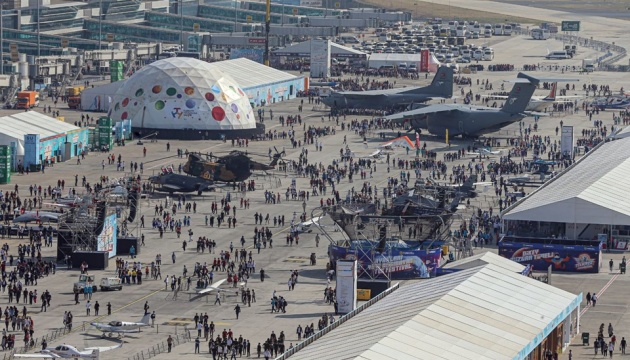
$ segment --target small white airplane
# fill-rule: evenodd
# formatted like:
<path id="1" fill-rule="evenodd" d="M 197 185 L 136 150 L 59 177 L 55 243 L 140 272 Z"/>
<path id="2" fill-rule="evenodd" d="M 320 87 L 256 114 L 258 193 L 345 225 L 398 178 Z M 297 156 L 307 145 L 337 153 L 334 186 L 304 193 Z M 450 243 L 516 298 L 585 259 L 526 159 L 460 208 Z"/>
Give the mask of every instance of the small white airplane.
<path id="1" fill-rule="evenodd" d="M 225 290 L 219 288 L 223 283 L 227 281 L 227 279 L 223 279 L 216 282 L 205 288 L 197 290 L 197 294 L 204 294 L 209 293 L 215 291 L 220 292 Z"/>
<path id="2" fill-rule="evenodd" d="M 318 216 L 320 217 L 315 217 L 310 220 L 296 224 L 294 229 L 299 233 L 308 233 L 312 232 L 312 228 L 315 223 L 319 223 L 320 219 L 324 216 Z"/>
<path id="3" fill-rule="evenodd" d="M 110 337 L 115 333 L 122 337 L 126 333 L 140 332 L 142 327 L 150 326 L 150 314 L 145 314 L 139 322 L 131 322 L 117 321 L 115 320 L 108 323 L 99 323 L 95 322 L 89 323 L 104 334 L 101 336 L 105 338 L 105 334 L 108 333 Z"/>
<path id="4" fill-rule="evenodd" d="M 58 359 L 89 359 L 98 360 L 100 353 L 116 349 L 122 347 L 122 343 L 118 345 L 109 347 L 93 347 L 85 348 L 82 352 L 73 346 L 64 344 L 56 346 L 55 348 L 47 348 L 39 352 L 41 353 L 25 354 L 14 354 L 13 357 L 26 358 L 35 358 Z"/>
<path id="5" fill-rule="evenodd" d="M 472 156 L 478 157 L 479 156 L 501 155 L 501 150 L 499 150 L 493 151 L 485 148 L 481 148 L 476 152 L 468 152 L 465 154 Z"/>

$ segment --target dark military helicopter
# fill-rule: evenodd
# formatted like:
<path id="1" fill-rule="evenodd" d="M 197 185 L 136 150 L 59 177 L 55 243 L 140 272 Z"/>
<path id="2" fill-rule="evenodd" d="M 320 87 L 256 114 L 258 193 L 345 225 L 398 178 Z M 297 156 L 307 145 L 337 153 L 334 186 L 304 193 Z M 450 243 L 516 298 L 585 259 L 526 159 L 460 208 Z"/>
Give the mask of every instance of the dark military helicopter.
<path id="1" fill-rule="evenodd" d="M 201 178 L 169 172 L 165 172 L 158 175 L 149 177 L 149 181 L 154 184 L 159 186 L 156 190 L 169 193 L 185 193 L 196 192 L 200 195 L 205 191 L 209 191 L 213 190 L 218 186 L 212 181 L 206 180 Z"/>
<path id="2" fill-rule="evenodd" d="M 189 175 L 210 181 L 223 182 L 238 182 L 246 180 L 252 175 L 253 171 L 265 171 L 274 169 L 285 152 L 280 152 L 274 147 L 276 151 L 271 162 L 267 164 L 252 160 L 249 154 L 239 151 L 233 151 L 227 155 L 219 157 L 209 154 L 205 156 L 209 159 L 203 159 L 202 155 L 198 153 L 189 153 L 187 162 L 183 167 L 183 171 Z"/>

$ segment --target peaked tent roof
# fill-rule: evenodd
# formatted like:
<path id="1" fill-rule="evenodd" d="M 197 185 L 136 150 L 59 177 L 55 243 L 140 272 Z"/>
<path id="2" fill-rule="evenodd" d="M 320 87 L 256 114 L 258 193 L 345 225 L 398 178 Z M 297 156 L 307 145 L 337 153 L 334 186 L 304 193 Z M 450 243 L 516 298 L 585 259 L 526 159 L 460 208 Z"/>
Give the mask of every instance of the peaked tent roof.
<path id="1" fill-rule="evenodd" d="M 303 42 L 273 51 L 273 54 L 277 56 L 308 57 L 311 55 L 311 40 Z M 350 58 L 366 58 L 367 54 L 358 50 L 337 44 L 338 43 L 331 42 L 331 57 Z"/>
<path id="2" fill-rule="evenodd" d="M 630 139 L 621 139 L 600 144 L 566 171 L 551 180 L 525 198 L 503 212 L 503 219 L 508 220 L 540 221 L 566 223 L 598 224 L 613 225 L 630 225 L 630 194 L 627 190 L 625 185 L 630 177 Z"/>
<path id="3" fill-rule="evenodd" d="M 270 84 L 290 80 L 298 79 L 299 77 L 289 73 L 269 67 L 246 58 L 240 58 L 209 63 L 213 67 L 229 75 L 245 90 L 265 84 Z"/>
<path id="4" fill-rule="evenodd" d="M 581 303 L 582 296 L 573 294 L 519 274 L 498 265 L 486 265 L 407 285 L 382 299 L 291 356 L 291 360 L 310 359 L 458 359 L 507 359 L 524 358 Z"/>

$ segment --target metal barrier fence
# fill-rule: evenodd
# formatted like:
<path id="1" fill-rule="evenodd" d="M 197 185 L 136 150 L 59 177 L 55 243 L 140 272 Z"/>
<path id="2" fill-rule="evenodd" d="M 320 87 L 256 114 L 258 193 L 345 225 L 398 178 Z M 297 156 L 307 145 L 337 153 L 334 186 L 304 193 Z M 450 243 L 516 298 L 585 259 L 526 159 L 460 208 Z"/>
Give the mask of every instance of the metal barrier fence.
<path id="1" fill-rule="evenodd" d="M 168 345 L 166 341 L 163 341 L 155 345 L 132 356 L 127 358 L 127 360 L 144 360 L 149 359 L 158 355 L 165 352 L 168 352 Z M 181 344 L 184 344 L 192 340 L 190 332 L 186 332 L 182 335 L 176 334 L 173 338 L 173 343 L 172 347 L 175 347 Z"/>
<path id="2" fill-rule="evenodd" d="M 399 283 L 396 283 L 391 287 L 363 304 L 351 312 L 339 318 L 338 320 L 312 335 L 277 357 L 276 360 L 285 360 L 295 353 L 331 331 L 375 303 L 399 288 Z"/>

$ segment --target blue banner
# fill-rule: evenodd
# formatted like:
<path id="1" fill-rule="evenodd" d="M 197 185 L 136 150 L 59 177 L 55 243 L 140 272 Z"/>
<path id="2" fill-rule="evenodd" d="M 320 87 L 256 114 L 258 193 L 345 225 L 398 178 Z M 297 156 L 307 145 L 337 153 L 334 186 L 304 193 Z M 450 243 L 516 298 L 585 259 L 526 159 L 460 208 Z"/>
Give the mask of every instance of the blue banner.
<path id="1" fill-rule="evenodd" d="M 329 255 L 333 264 L 339 259 L 352 260 L 356 260 L 361 264 L 358 268 L 358 277 L 369 277 L 364 271 L 370 271 L 373 277 L 385 277 L 381 272 L 387 273 L 391 279 L 407 279 L 435 277 L 438 266 L 439 268 L 441 257 L 441 249 L 425 249 L 397 243 L 392 245 L 388 244 L 382 253 L 375 252 L 376 242 L 360 241 L 353 241 L 351 247 L 346 247 L 331 245 L 329 247 Z"/>
<path id="2" fill-rule="evenodd" d="M 230 59 L 246 58 L 248 59 L 262 64 L 264 60 L 264 49 L 254 49 L 236 48 L 231 50 L 230 55 Z"/>
<path id="3" fill-rule="evenodd" d="M 600 267 L 601 258 L 600 258 L 602 246 L 589 246 L 573 245 L 551 244 L 521 243 L 502 241 L 499 244 L 499 255 L 524 265 L 530 265 L 531 269 L 538 271 L 546 271 L 550 264 L 553 266 L 553 271 L 597 273 Z"/>

